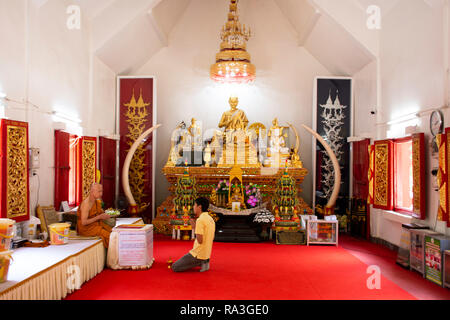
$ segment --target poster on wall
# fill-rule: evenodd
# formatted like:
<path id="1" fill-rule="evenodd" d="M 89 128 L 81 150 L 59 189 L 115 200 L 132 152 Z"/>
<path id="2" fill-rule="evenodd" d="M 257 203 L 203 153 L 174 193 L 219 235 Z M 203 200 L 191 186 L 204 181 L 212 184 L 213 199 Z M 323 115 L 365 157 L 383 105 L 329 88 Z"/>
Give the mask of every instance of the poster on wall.
<path id="1" fill-rule="evenodd" d="M 119 149 L 119 164 L 118 181 L 116 191 L 118 194 L 118 206 L 121 210 L 129 205 L 124 194 L 121 178 L 123 165 L 128 152 L 135 141 L 147 130 L 156 124 L 156 111 L 155 98 L 156 90 L 154 77 L 134 77 L 122 76 L 117 79 L 118 94 L 117 101 L 117 125 L 119 129 L 120 136 Z M 145 224 L 150 222 L 154 216 L 154 172 L 156 137 L 156 132 L 154 132 L 137 149 L 131 162 L 129 172 L 129 178 L 130 188 L 139 210 L 139 216 L 143 216 Z"/>
<path id="2" fill-rule="evenodd" d="M 353 120 L 353 82 L 352 78 L 340 77 L 316 77 L 314 87 L 314 99 L 313 122 L 314 129 L 330 146 L 337 158 L 341 169 L 341 183 L 339 196 L 336 202 L 335 214 L 340 215 L 346 214 L 349 208 L 350 190 L 350 174 L 351 168 L 350 145 L 347 141 L 348 137 L 352 136 Z M 323 213 L 326 205 L 333 191 L 334 181 L 334 172 L 332 162 L 322 145 L 313 139 L 313 165 L 315 169 L 313 188 L 313 206 L 318 214 Z"/>

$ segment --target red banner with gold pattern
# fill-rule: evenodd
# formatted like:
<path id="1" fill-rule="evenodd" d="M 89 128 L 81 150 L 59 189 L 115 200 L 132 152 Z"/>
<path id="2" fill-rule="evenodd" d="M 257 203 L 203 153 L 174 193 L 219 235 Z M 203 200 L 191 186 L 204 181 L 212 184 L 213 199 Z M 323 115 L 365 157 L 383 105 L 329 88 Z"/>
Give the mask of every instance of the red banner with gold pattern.
<path id="1" fill-rule="evenodd" d="M 1 119 L 0 124 L 0 217 L 5 218 L 12 219 L 18 222 L 24 221 L 29 219 L 29 156 L 28 147 L 29 143 L 28 130 L 28 123 L 4 119 Z"/>
<path id="2" fill-rule="evenodd" d="M 389 210 L 393 210 L 393 186 L 391 177 L 393 177 L 393 142 L 390 140 L 384 140 L 380 141 L 375 141 L 374 152 L 374 207 L 380 209 Z"/>
<path id="3" fill-rule="evenodd" d="M 81 137 L 78 143 L 78 160 L 77 177 L 77 205 L 79 205 L 82 201 L 88 197 L 92 183 L 96 182 L 96 173 L 97 167 L 96 159 L 97 153 L 97 137 Z"/>
<path id="4" fill-rule="evenodd" d="M 440 221 L 448 221 L 448 211 L 449 207 L 448 198 L 448 158 L 447 147 L 448 149 L 446 134 L 438 134 L 436 137 L 436 142 L 438 146 L 439 150 L 438 154 L 439 156 L 439 168 L 438 172 L 437 177 L 439 192 L 439 201 L 438 214 L 437 219 Z"/>
<path id="5" fill-rule="evenodd" d="M 425 220 L 426 218 L 426 209 L 425 170 L 425 150 L 424 133 L 418 133 L 412 135 L 412 149 L 413 183 L 413 217 L 418 219 Z"/>
<path id="6" fill-rule="evenodd" d="M 156 119 L 154 115 L 154 79 L 149 77 L 136 78 L 124 77 L 119 77 L 118 82 L 119 91 L 120 123 L 120 151 L 119 155 L 120 165 L 120 180 L 122 180 L 122 170 L 125 159 L 133 143 L 147 130 L 153 126 Z M 129 181 L 131 192 L 138 207 L 139 215 L 143 217 L 146 223 L 152 220 L 153 206 L 153 149 L 153 133 L 139 147 L 136 151 L 130 165 L 129 174 Z M 122 182 L 120 182 L 120 195 L 124 197 Z"/>

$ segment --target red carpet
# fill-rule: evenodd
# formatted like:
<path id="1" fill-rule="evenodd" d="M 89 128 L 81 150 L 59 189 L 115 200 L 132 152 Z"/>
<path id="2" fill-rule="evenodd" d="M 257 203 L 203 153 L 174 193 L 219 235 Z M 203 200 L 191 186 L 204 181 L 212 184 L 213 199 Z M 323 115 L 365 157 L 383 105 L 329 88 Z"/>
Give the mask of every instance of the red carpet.
<path id="1" fill-rule="evenodd" d="M 170 258 L 175 261 L 192 248 L 192 241 L 174 241 L 164 237 L 156 237 L 154 244 L 155 261 L 151 269 L 144 271 L 114 271 L 106 269 L 96 277 L 83 285 L 81 289 L 71 295 L 66 299 L 96 300 L 231 300 L 362 300 L 371 299 L 396 300 L 416 299 L 389 280 L 381 276 L 381 290 L 368 290 L 366 283 L 369 276 L 366 272 L 368 266 L 343 248 L 331 246 L 301 246 L 277 245 L 271 242 L 255 244 L 221 243 L 214 243 L 210 272 L 201 273 L 196 270 L 183 273 L 175 273 L 168 269 L 166 261 Z"/>

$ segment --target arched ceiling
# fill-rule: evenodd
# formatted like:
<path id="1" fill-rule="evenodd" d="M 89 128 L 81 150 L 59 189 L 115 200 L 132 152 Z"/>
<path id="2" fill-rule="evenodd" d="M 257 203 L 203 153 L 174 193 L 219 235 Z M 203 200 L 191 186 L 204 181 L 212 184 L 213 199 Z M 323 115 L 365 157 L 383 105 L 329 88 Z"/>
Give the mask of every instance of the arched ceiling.
<path id="1" fill-rule="evenodd" d="M 259 1 L 273 1 L 292 27 L 297 37 L 298 45 L 303 46 L 326 68 L 333 74 L 350 76 L 356 73 L 378 56 L 379 31 L 368 29 L 366 22 L 368 17 L 367 8 L 372 4 L 380 7 L 382 16 L 386 15 L 398 4 L 399 0 L 257 0 L 241 0 L 240 10 L 251 10 L 251 6 L 257 6 Z M 92 46 L 96 55 L 117 74 L 130 74 L 136 71 L 148 61 L 162 48 L 169 45 L 169 35 L 187 8 L 194 1 L 210 1 L 208 0 L 77 0 L 81 7 L 86 18 L 90 20 L 92 31 Z M 438 5 L 443 0 L 423 0 L 431 6 Z M 49 0 L 32 0 L 36 6 L 43 6 Z"/>

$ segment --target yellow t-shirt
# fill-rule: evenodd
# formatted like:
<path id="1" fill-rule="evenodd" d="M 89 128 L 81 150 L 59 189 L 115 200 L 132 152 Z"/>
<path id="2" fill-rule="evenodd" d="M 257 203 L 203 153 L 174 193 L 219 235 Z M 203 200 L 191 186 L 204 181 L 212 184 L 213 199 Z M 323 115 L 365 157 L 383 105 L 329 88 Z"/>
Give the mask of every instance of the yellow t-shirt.
<path id="1" fill-rule="evenodd" d="M 215 234 L 215 223 L 213 219 L 207 212 L 203 212 L 199 217 L 196 222 L 195 234 L 203 235 L 203 240 L 202 245 L 198 243 L 197 239 L 195 240 L 193 249 L 190 252 L 191 255 L 198 259 L 205 260 L 210 258 L 212 249 L 212 246 Z"/>

